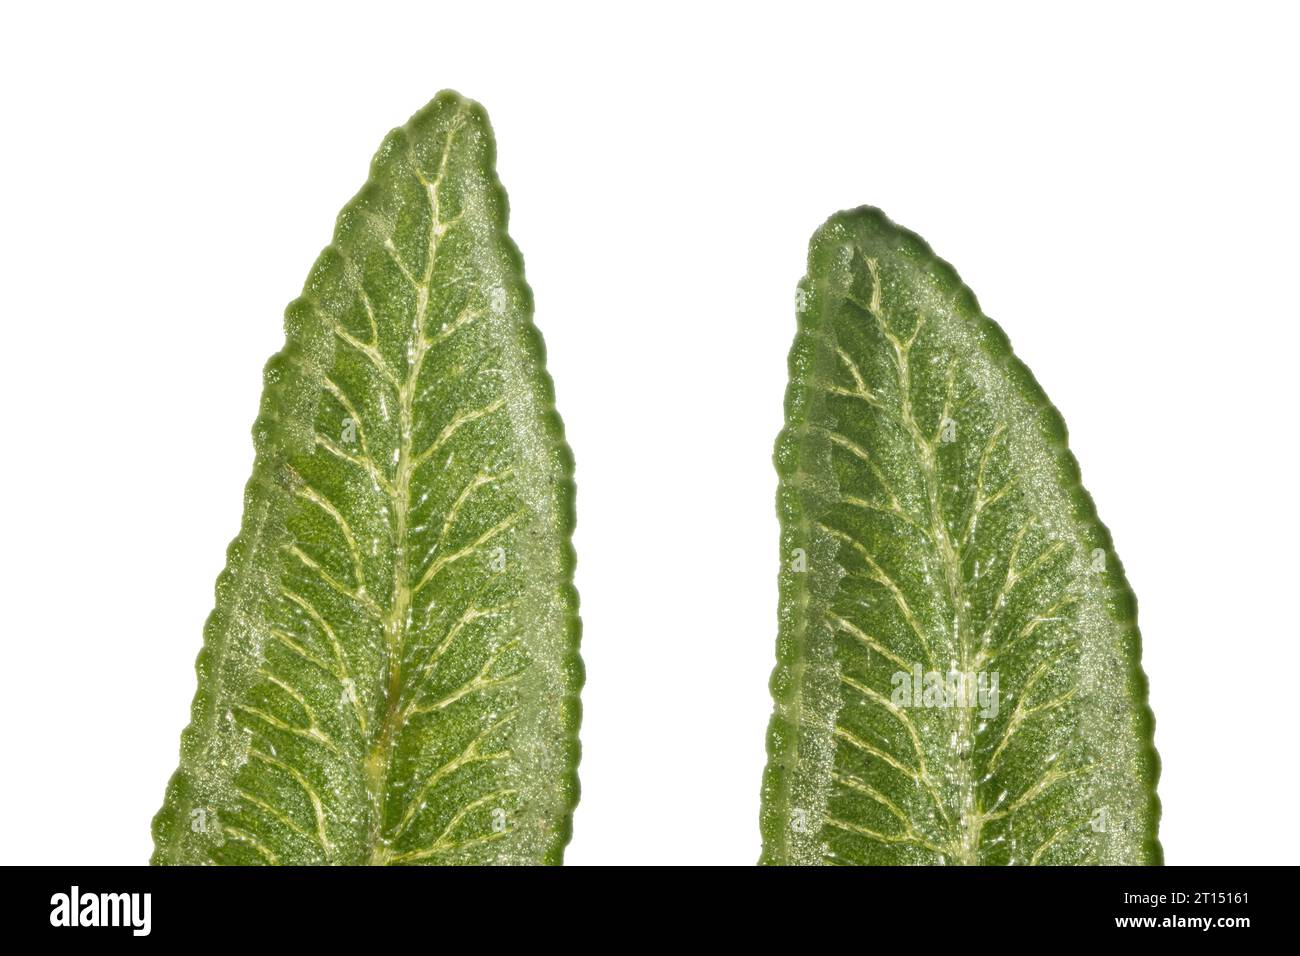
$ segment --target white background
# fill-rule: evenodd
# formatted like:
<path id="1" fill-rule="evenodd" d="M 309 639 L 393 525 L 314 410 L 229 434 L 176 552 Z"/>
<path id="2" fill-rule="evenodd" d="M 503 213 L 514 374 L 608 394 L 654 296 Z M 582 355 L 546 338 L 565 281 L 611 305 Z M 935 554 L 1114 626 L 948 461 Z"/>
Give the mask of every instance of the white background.
<path id="1" fill-rule="evenodd" d="M 578 548 L 586 669 L 581 801 L 568 863 L 752 863 L 759 853 L 757 814 L 775 630 L 777 536 L 770 448 L 779 428 L 795 290 L 809 235 L 831 211 L 868 202 L 919 233 L 958 268 L 1065 416 L 1084 475 L 1137 593 L 1162 767 L 1162 838 L 1170 864 L 1297 862 L 1295 680 L 1299 667 L 1296 608 L 1297 183 L 1295 13 L 1279 5 L 925 6 L 910 4 L 520 7 L 413 5 L 10 6 L 0 17 L 0 239 L 4 537 L 0 717 L 2 863 L 142 863 L 194 689 L 193 664 L 226 544 L 237 530 L 263 361 L 282 344 L 281 317 L 384 134 L 446 86 L 484 102 L 497 130 L 499 162 L 578 470 Z"/>

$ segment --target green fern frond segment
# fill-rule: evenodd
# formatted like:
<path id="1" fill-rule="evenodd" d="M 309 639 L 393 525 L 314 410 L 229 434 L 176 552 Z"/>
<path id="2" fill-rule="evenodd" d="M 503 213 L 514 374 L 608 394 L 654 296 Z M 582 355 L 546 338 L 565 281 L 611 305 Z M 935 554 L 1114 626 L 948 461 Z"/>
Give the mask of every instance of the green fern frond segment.
<path id="1" fill-rule="evenodd" d="M 506 232 L 507 202 L 495 172 L 494 138 L 482 107 L 446 91 L 386 138 L 372 162 L 370 179 L 339 216 L 332 244 L 318 257 L 300 297 L 286 308 L 286 347 L 268 363 L 241 532 L 230 547 L 197 665 L 199 683 L 177 770 L 154 822 L 155 864 L 491 864 L 560 862 L 577 796 L 579 635 L 571 540 L 574 518 L 572 471 L 519 254 Z"/>
<path id="2" fill-rule="evenodd" d="M 1065 424 L 995 324 L 982 314 L 973 295 L 922 240 L 869 207 L 836 214 L 814 235 L 797 297 L 798 332 L 790 355 L 785 427 L 776 444 L 781 547 L 779 635 L 762 809 L 763 863 L 780 864 L 1134 864 L 1159 862 L 1156 756 L 1132 593 L 1066 444 Z"/>

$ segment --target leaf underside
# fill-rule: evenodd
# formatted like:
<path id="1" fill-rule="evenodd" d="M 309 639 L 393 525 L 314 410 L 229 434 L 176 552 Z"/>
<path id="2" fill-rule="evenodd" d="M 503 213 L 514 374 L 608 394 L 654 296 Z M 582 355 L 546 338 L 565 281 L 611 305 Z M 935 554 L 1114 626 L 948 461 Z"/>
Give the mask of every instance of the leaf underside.
<path id="1" fill-rule="evenodd" d="M 333 243 L 318 257 L 301 296 L 286 309 L 286 346 L 267 365 L 241 533 L 230 547 L 197 666 L 199 683 L 177 770 L 154 822 L 155 863 L 281 864 L 560 863 L 577 797 L 577 694 L 582 680 L 574 588 L 572 463 L 554 401 L 519 253 L 506 234 L 507 203 L 494 169 L 495 147 L 486 115 L 479 105 L 446 91 L 385 139 L 374 159 L 369 180 L 338 217 Z"/>
<path id="2" fill-rule="evenodd" d="M 785 427 L 776 444 L 782 541 L 778 651 L 761 822 L 764 864 L 1143 864 L 1160 862 L 1156 757 L 1132 593 L 1066 444 L 1065 424 L 995 324 L 982 315 L 974 296 L 922 240 L 869 207 L 834 215 L 814 236 L 797 298 L 798 332 L 790 355 Z"/>

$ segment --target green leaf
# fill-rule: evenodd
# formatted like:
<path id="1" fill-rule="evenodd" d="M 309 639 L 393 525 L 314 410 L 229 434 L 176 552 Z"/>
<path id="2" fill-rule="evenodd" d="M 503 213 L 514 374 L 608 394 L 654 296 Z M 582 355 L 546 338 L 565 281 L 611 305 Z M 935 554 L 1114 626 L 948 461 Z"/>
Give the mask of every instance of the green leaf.
<path id="1" fill-rule="evenodd" d="M 790 357 L 785 426 L 776 444 L 782 540 L 779 635 L 762 809 L 763 862 L 774 864 L 1128 864 L 1159 862 L 1156 758 L 1132 594 L 1066 444 L 1065 424 L 995 324 L 982 315 L 974 296 L 922 240 L 869 207 L 834 215 L 811 239 L 807 274 L 797 293 L 798 331 Z"/>
<path id="2" fill-rule="evenodd" d="M 446 91 L 385 139 L 374 159 L 369 180 L 338 217 L 333 243 L 318 257 L 300 297 L 286 308 L 286 347 L 268 363 L 241 533 L 230 547 L 197 666 L 199 683 L 177 770 L 154 822 L 155 864 L 558 863 L 568 839 L 577 790 L 580 665 L 571 537 L 574 522 L 572 472 L 519 253 L 506 234 L 507 201 L 495 173 L 493 136 L 482 107 Z"/>

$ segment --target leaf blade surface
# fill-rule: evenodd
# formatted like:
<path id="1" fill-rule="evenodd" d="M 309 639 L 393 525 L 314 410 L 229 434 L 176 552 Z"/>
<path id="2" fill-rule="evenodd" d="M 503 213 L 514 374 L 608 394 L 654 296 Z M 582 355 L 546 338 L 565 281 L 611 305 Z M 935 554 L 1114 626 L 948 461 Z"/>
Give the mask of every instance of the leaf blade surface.
<path id="1" fill-rule="evenodd" d="M 960 279 L 922 240 L 866 206 L 833 216 L 812 238 L 808 272 L 798 292 L 799 329 L 791 355 L 785 426 L 776 446 L 782 538 L 780 629 L 761 823 L 764 863 L 937 864 L 1159 863 L 1155 755 L 1132 593 L 1078 474 L 1061 418 Z"/>
<path id="2" fill-rule="evenodd" d="M 370 179 L 339 216 L 333 243 L 318 257 L 301 296 L 286 309 L 286 346 L 267 365 L 242 529 L 230 548 L 198 663 L 199 683 L 179 765 L 154 823 L 155 863 L 559 863 L 577 798 L 578 624 L 570 539 L 574 521 L 572 471 L 518 250 L 506 235 L 507 203 L 495 171 L 495 146 L 486 115 L 479 105 L 446 91 L 386 138 L 372 162 Z"/>

